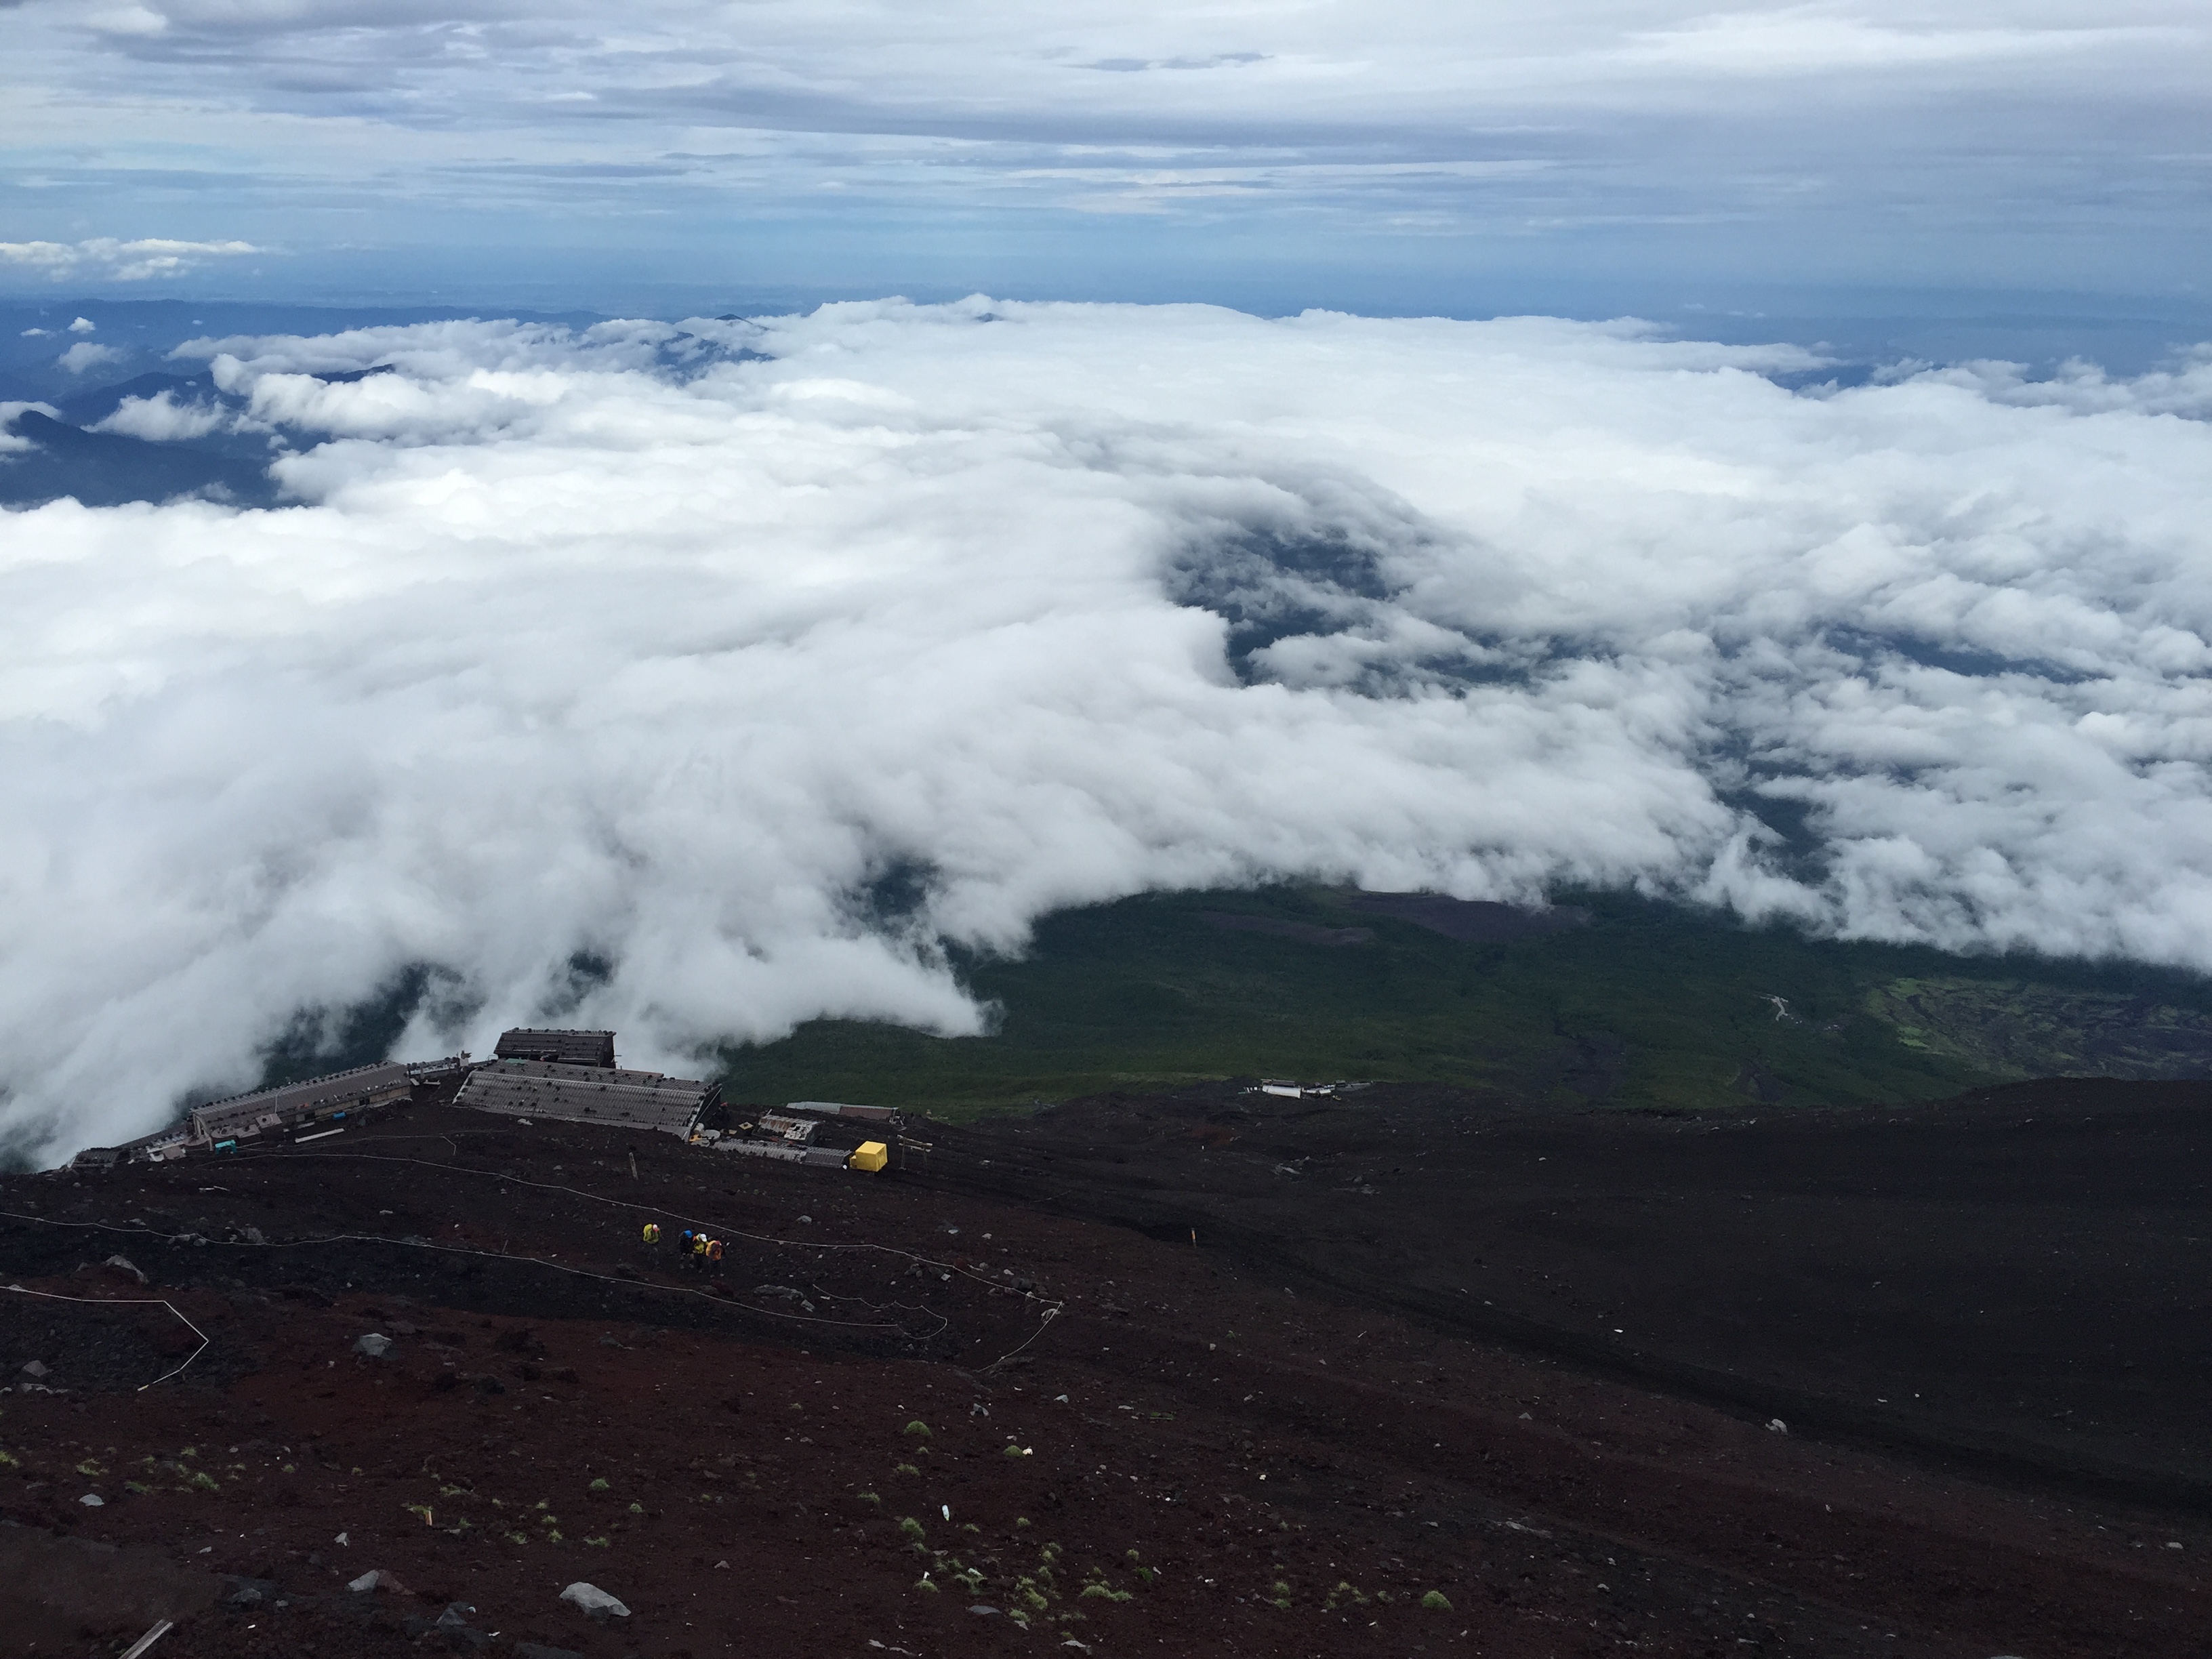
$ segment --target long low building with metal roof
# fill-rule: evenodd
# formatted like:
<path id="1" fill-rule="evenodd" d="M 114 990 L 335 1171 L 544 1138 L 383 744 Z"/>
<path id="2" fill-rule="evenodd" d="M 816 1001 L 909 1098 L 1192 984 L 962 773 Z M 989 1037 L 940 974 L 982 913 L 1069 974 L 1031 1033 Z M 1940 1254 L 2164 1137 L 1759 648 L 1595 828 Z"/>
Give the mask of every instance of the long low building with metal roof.
<path id="1" fill-rule="evenodd" d="M 252 1135 L 294 1125 L 308 1118 L 327 1117 L 388 1104 L 410 1097 L 414 1077 L 406 1065 L 386 1063 L 354 1068 L 297 1083 L 220 1100 L 193 1109 L 188 1115 L 192 1139 L 204 1143 Z"/>
<path id="2" fill-rule="evenodd" d="M 600 1124 L 688 1135 L 703 1113 L 719 1101 L 719 1085 L 709 1082 L 668 1077 L 658 1073 L 561 1064 L 530 1060 L 496 1060 L 473 1071 L 455 1099 L 458 1105 L 507 1115 Z"/>

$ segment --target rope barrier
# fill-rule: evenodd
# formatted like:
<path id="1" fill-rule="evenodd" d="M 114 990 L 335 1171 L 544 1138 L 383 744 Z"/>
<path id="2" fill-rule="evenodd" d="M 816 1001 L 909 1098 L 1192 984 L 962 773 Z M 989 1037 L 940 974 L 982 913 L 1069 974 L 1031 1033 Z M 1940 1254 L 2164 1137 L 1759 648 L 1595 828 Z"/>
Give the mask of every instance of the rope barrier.
<path id="1" fill-rule="evenodd" d="M 652 1284 L 568 1267 L 546 1259 L 375 1236 L 345 1234 L 310 1240 L 270 1241 L 257 1246 L 250 1241 L 207 1241 L 225 1248 L 295 1249 L 349 1242 L 377 1243 L 535 1265 L 600 1282 L 702 1297 L 718 1306 L 731 1306 L 768 1317 L 860 1330 L 892 1330 L 908 1337 L 903 1325 L 845 1321 L 757 1307 L 688 1286 Z M 318 1159 L 401 1164 L 485 1178 L 535 1190 L 562 1193 L 589 1201 L 702 1226 L 714 1224 L 668 1208 L 620 1200 L 563 1184 L 536 1182 L 496 1171 L 408 1158 L 355 1152 L 312 1152 L 274 1147 L 258 1150 L 242 1163 Z M 776 1248 L 831 1251 L 873 1251 L 966 1279 L 997 1292 L 1006 1286 L 957 1264 L 939 1261 L 896 1247 L 874 1243 L 808 1243 L 726 1228 L 725 1236 Z M 0 1216 L 46 1224 L 94 1229 L 172 1242 L 200 1235 L 162 1234 L 148 1228 L 124 1228 L 104 1223 L 58 1221 L 49 1218 L 0 1211 Z M 1042 1306 L 1038 1325 L 1022 1342 L 981 1370 L 993 1370 L 1028 1347 L 1064 1312 L 1065 1303 L 1037 1297 Z M 939 1322 L 921 1340 L 949 1328 L 950 1318 L 924 1308 Z M 865 1299 L 824 1294 L 824 1300 L 853 1300 L 873 1309 Z M 432 1136 L 392 1136 L 388 1139 L 427 1139 Z"/>
<path id="2" fill-rule="evenodd" d="M 19 1285 L 10 1284 L 3 1287 L 8 1292 L 54 1300 L 102 1306 L 122 1305 L 157 1305 L 166 1309 L 200 1338 L 200 1346 L 178 1367 L 135 1390 L 141 1393 L 183 1372 L 210 1344 L 211 1340 L 173 1304 L 163 1299 L 121 1297 L 104 1298 L 70 1297 L 51 1292 L 27 1289 Z"/>
<path id="3" fill-rule="evenodd" d="M 700 1297 L 718 1307 L 732 1307 L 769 1317 L 860 1330 L 908 1333 L 902 1325 L 836 1320 L 751 1305 L 690 1286 L 663 1285 L 570 1267 L 544 1258 L 374 1235 L 339 1234 L 313 1238 L 281 1241 L 204 1240 L 210 1246 L 229 1249 L 295 1249 L 346 1243 L 372 1243 L 475 1257 L 489 1261 L 535 1266 L 626 1288 L 651 1290 Z M 0 1210 L 0 1217 L 56 1226 L 99 1230 L 170 1243 L 204 1239 L 198 1234 L 164 1234 L 148 1228 L 125 1228 L 103 1223 L 71 1221 Z M 949 1326 L 950 1321 L 933 1310 L 916 1309 L 939 1322 L 927 1335 L 932 1337 Z M 864 1298 L 832 1296 L 824 1292 L 824 1300 L 856 1300 L 873 1309 Z M 125 1299 L 58 1297 L 64 1300 L 121 1301 Z M 26 1291 L 24 1294 L 49 1294 Z"/>

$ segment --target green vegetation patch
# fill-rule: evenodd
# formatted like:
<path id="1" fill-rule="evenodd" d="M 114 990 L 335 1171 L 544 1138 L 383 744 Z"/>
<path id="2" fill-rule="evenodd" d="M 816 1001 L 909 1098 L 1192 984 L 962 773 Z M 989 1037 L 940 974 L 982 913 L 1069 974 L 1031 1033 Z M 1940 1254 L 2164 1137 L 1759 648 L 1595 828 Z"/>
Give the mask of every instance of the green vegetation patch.
<path id="1" fill-rule="evenodd" d="M 2133 1077 L 2212 1076 L 2212 986 L 2181 973 L 2004 957 L 1963 959 L 1931 950 L 1809 939 L 1782 927 L 1748 928 L 1723 915 L 1613 894 L 1566 895 L 1550 927 L 1463 927 L 1456 939 L 1340 889 L 1285 888 L 1147 896 L 1047 917 L 1021 958 L 956 957 L 964 983 L 997 1012 L 989 1036 L 950 1039 L 866 1021 L 814 1021 L 781 1042 L 726 1051 L 724 1091 L 738 1102 L 828 1098 L 907 1107 L 954 1119 L 1109 1090 L 1151 1091 L 1224 1077 L 1430 1081 L 1638 1109 L 1694 1109 L 1750 1102 L 1783 1106 L 1929 1099 L 2018 1077 L 2075 1072 Z"/>

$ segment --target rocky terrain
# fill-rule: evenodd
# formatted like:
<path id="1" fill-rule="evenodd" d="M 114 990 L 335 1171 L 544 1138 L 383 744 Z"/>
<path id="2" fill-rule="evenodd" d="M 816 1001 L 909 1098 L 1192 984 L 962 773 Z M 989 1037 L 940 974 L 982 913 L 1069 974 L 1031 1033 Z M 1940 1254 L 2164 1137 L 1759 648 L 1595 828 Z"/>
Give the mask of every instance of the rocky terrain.
<path id="1" fill-rule="evenodd" d="M 2212 1088 L 2070 1082 L 1911 1109 L 1683 1118 L 1564 1111 L 1422 1085 L 1286 1100 L 1231 1086 L 1087 1100 L 981 1127 L 910 1125 L 932 1149 L 881 1177 L 761 1163 L 642 1134 L 495 1121 L 432 1099 L 317 1143 L 0 1183 L 0 1616 L 22 1654 L 115 1656 L 165 1617 L 157 1659 L 467 1652 L 607 1656 L 1103 1654 L 2209 1656 L 2204 1145 Z M 647 1218 L 724 1238 L 720 1272 L 693 1273 L 640 1237 Z M 618 1601 L 620 1613 L 561 1599 L 580 1583 Z"/>

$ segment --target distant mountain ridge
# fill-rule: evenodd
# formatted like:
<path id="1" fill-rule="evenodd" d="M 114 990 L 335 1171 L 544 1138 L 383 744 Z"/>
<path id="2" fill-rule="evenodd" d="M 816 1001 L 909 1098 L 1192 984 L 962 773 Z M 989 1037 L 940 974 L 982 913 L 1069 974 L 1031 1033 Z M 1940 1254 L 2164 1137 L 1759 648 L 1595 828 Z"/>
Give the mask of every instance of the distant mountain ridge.
<path id="1" fill-rule="evenodd" d="M 69 496 L 90 507 L 196 496 L 240 505 L 263 506 L 272 504 L 278 494 L 264 465 L 191 442 L 157 443 L 120 434 L 89 431 L 26 408 L 4 424 L 9 435 L 30 441 L 31 449 L 0 451 L 0 505 L 30 507 Z"/>

